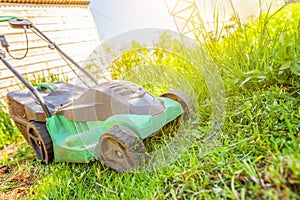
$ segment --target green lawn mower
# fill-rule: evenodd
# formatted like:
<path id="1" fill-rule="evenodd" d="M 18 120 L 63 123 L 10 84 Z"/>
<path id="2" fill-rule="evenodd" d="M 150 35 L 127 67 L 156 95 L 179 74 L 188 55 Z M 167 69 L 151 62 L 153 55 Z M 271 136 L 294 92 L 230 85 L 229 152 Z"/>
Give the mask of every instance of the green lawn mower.
<path id="1" fill-rule="evenodd" d="M 62 56 L 73 64 L 95 83 L 96 87 L 85 88 L 64 82 L 42 83 L 32 87 L 5 59 L 4 51 L 0 49 L 0 59 L 9 70 L 25 85 L 26 89 L 13 92 L 7 94 L 10 115 L 26 140 L 32 147 L 37 156 L 43 163 L 56 162 L 67 162 L 86 163 L 97 160 L 102 161 L 111 168 L 119 172 L 130 171 L 139 166 L 143 161 L 147 160 L 146 151 L 143 140 L 155 134 L 168 124 L 180 117 L 186 120 L 193 108 L 191 99 L 182 91 L 172 90 L 158 97 L 154 96 L 139 85 L 123 80 L 115 80 L 98 83 L 94 76 L 88 72 L 67 55 L 63 51 L 28 20 L 5 16 L 0 18 L 0 22 L 8 22 L 12 28 L 24 28 L 25 32 L 30 30 L 49 43 L 49 47 L 58 51 Z M 9 53 L 8 44 L 4 36 L 0 34 L 1 45 Z"/>

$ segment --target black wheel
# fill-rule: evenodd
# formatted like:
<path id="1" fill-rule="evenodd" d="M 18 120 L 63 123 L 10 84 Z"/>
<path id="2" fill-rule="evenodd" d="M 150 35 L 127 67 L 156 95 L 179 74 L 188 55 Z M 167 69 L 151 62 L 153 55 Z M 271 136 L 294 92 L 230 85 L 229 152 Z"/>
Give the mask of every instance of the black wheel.
<path id="1" fill-rule="evenodd" d="M 145 159 L 145 155 L 146 149 L 141 139 L 130 129 L 124 126 L 116 125 L 110 129 L 100 137 L 99 142 L 100 154 L 106 165 L 120 173 L 131 171 L 135 168 Z"/>
<path id="2" fill-rule="evenodd" d="M 191 112 L 194 110 L 194 106 L 192 100 L 188 95 L 181 91 L 177 90 L 169 90 L 169 91 L 161 95 L 161 97 L 164 97 L 169 98 L 180 103 L 184 111 L 183 116 L 183 120 L 186 121 L 187 121 L 190 116 Z"/>
<path id="3" fill-rule="evenodd" d="M 29 143 L 32 147 L 38 159 L 47 164 L 51 162 L 52 161 L 54 157 L 52 140 L 51 139 L 46 127 L 46 124 L 44 123 L 32 121 L 27 127 L 27 131 Z"/>

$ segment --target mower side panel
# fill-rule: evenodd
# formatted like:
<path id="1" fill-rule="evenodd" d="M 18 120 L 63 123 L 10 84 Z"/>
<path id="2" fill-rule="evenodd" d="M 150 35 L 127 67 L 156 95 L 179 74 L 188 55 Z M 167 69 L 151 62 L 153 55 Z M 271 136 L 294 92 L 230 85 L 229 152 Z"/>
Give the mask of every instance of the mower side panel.
<path id="1" fill-rule="evenodd" d="M 142 140 L 152 135 L 158 131 L 164 126 L 170 122 L 174 120 L 184 112 L 180 104 L 176 101 L 166 98 L 161 97 L 160 99 L 164 101 L 165 110 L 161 113 L 157 115 L 152 116 L 150 115 L 136 115 L 130 114 L 116 115 L 111 117 L 105 121 L 105 124 L 107 124 L 107 127 L 111 127 L 111 124 L 116 125 L 114 124 L 119 124 L 127 127 L 134 131 Z"/>
<path id="2" fill-rule="evenodd" d="M 45 122 L 46 116 L 42 108 L 34 96 L 30 93 L 28 89 L 21 90 L 8 93 L 7 95 L 9 110 L 10 115 L 26 140 L 30 143 L 28 139 L 27 127 L 31 121 L 41 122 Z M 85 89 L 68 83 L 62 82 L 51 83 L 59 89 L 57 91 L 51 92 L 47 90 L 38 92 L 43 96 L 48 107 L 51 113 L 53 112 L 56 107 L 66 104 L 73 100 L 77 96 L 86 90 Z"/>
<path id="3" fill-rule="evenodd" d="M 100 158 L 98 146 L 98 142 L 101 135 L 115 125 L 122 125 L 127 127 L 134 131 L 143 140 L 158 131 L 164 126 L 175 119 L 183 113 L 183 109 L 179 103 L 173 100 L 166 98 L 159 98 L 164 101 L 165 109 L 162 113 L 154 116 L 146 115 L 122 114 L 113 116 L 104 121 L 96 121 L 78 122 L 67 119 L 64 115 L 54 115 L 47 119 L 47 128 L 52 139 L 53 145 L 55 162 L 60 162 L 64 161 L 71 162 L 81 162 L 86 163 Z"/>
<path id="4" fill-rule="evenodd" d="M 52 140 L 54 153 L 54 162 L 61 162 L 68 161 L 66 162 L 87 163 L 96 159 L 95 158 L 84 141 L 81 140 L 81 136 L 77 138 L 75 145 L 67 141 L 71 138 L 78 135 L 76 128 L 76 123 L 67 119 L 61 115 L 55 115 L 46 119 L 47 123 L 47 128 L 49 132 L 50 136 Z M 87 133 L 90 131 L 85 131 L 80 134 Z"/>

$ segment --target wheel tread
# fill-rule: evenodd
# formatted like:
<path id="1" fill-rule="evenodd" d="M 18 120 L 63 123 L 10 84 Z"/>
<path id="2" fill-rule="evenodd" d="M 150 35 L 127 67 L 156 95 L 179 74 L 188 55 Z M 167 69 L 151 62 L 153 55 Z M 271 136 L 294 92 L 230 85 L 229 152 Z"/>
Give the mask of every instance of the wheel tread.
<path id="1" fill-rule="evenodd" d="M 127 157 L 127 162 L 129 162 L 131 166 L 131 169 L 129 169 L 130 170 L 139 165 L 142 160 L 145 156 L 146 149 L 141 139 L 130 129 L 124 126 L 119 125 L 115 125 L 117 126 L 114 126 L 105 133 L 100 137 L 99 144 L 100 148 L 103 148 L 100 146 L 105 145 L 100 142 L 103 141 L 105 137 L 109 137 L 114 138 L 121 143 L 122 143 L 127 147 L 126 152 L 131 153 L 133 157 L 134 156 L 133 160 L 129 159 L 129 157 Z M 128 171 L 128 169 L 124 169 L 115 168 L 116 165 L 106 162 L 107 165 L 115 170 L 119 172 L 123 172 Z M 102 159 L 106 160 L 102 154 Z M 100 152 L 101 154 L 101 149 Z"/>
<path id="2" fill-rule="evenodd" d="M 44 147 L 45 155 L 46 153 L 45 158 L 42 158 L 42 162 L 47 164 L 53 161 L 54 157 L 53 144 L 47 129 L 46 126 L 46 124 L 41 122 L 32 121 L 30 122 L 32 127 L 30 128 L 35 128 L 41 138 Z M 31 145 L 33 148 L 32 144 Z"/>

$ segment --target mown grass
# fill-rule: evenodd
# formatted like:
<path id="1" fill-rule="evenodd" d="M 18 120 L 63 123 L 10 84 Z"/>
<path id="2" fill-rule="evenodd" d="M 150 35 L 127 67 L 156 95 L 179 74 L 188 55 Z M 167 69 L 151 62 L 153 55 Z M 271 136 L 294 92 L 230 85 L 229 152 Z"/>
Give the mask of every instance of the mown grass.
<path id="1" fill-rule="evenodd" d="M 8 116 L 3 112 L 1 124 L 2 130 L 12 135 L 1 135 L 3 139 L 1 157 L 0 166 L 10 166 L 10 173 L 0 174 L 0 181 L 2 196 L 7 198 L 11 194 L 14 198 L 25 197 L 35 199 L 228 199 L 300 199 L 300 82 L 299 72 L 300 68 L 299 48 L 300 26 L 300 6 L 298 2 L 285 7 L 273 15 L 262 15 L 258 20 L 244 26 L 240 25 L 239 29 L 223 38 L 209 40 L 203 44 L 207 53 L 222 71 L 222 76 L 226 86 L 227 100 L 226 118 L 222 132 L 216 144 L 204 147 L 201 138 L 195 139 L 183 155 L 168 166 L 151 172 L 119 174 L 109 169 L 100 162 L 95 162 L 87 164 L 55 163 L 48 165 L 43 165 L 34 159 L 33 152 L 23 140 L 19 139 L 19 134 L 10 123 Z M 182 70 L 190 81 L 194 79 L 189 71 Z M 125 53 L 120 67 L 129 60 Z M 191 82 L 191 86 L 195 88 L 202 82 Z M 157 59 L 160 63 L 171 62 L 166 59 Z M 6 146 L 11 142 L 13 146 Z M 201 88 L 198 92 L 206 90 Z M 10 147 L 11 151 L 6 148 Z"/>

